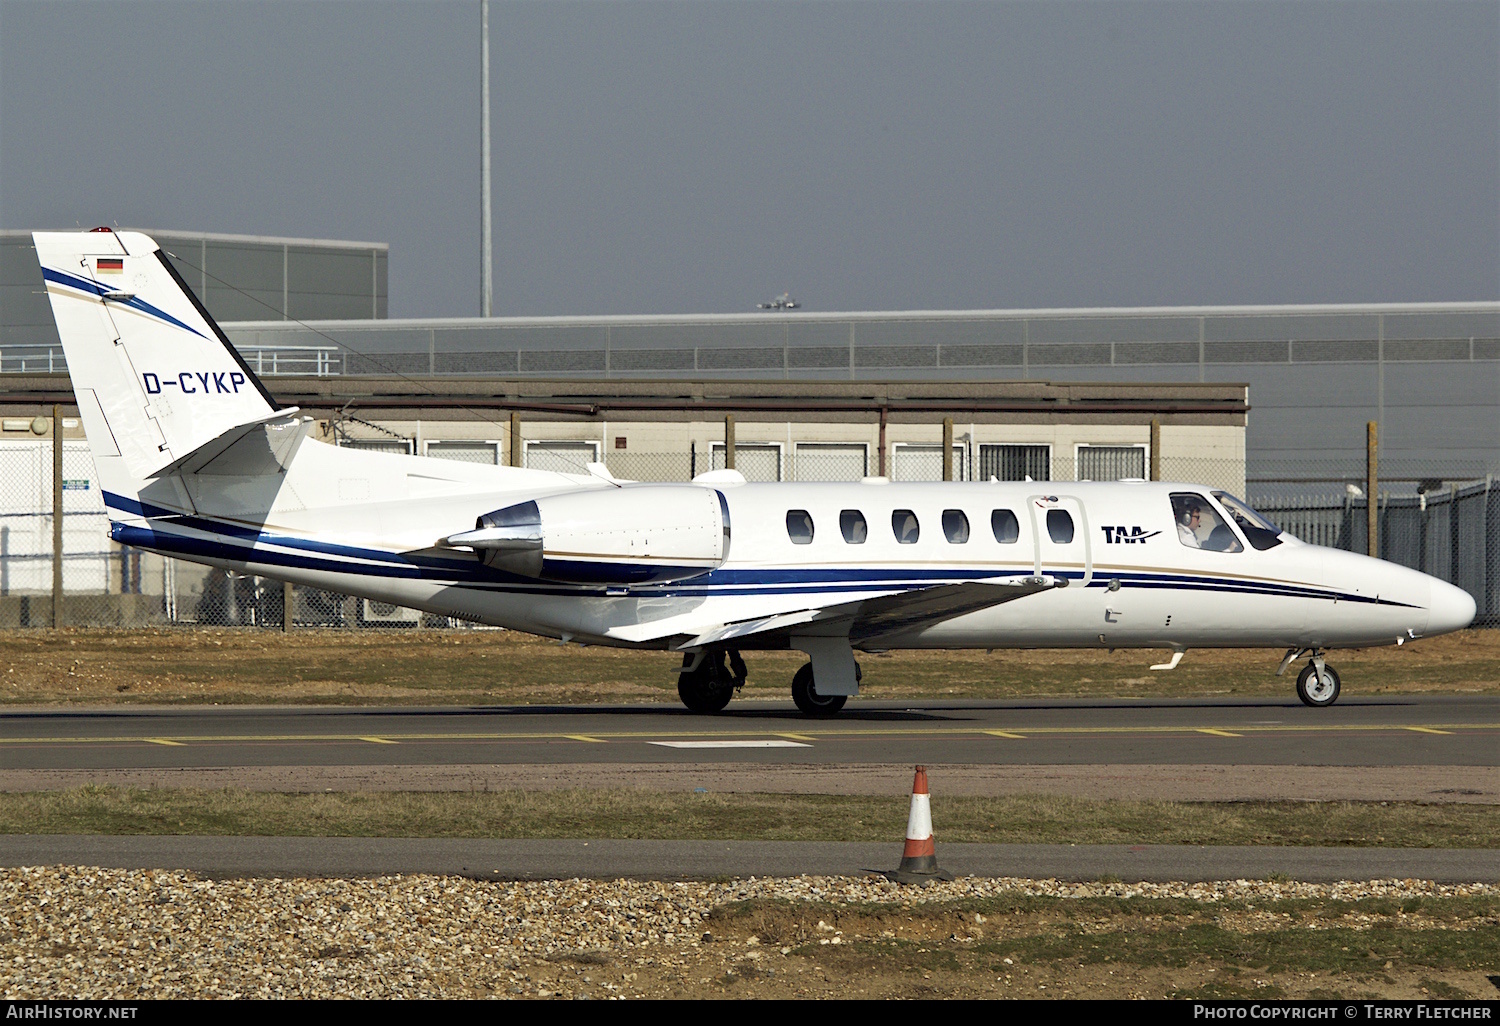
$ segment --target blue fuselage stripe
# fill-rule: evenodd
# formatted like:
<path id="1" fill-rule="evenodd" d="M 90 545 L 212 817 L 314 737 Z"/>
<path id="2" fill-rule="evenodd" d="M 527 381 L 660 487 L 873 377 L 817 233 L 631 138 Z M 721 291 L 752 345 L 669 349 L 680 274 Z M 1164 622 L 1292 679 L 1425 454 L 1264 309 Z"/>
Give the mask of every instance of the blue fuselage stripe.
<path id="1" fill-rule="evenodd" d="M 599 584 L 551 583 L 498 571 L 472 559 L 409 555 L 276 535 L 166 509 L 105 492 L 106 503 L 115 510 L 151 519 L 151 526 L 114 522 L 111 535 L 121 543 L 187 557 L 312 571 L 425 581 L 463 587 L 526 594 L 602 595 L 612 564 L 599 561 Z M 833 594 L 901 590 L 996 577 L 995 568 L 958 570 L 806 567 L 773 569 L 719 568 L 685 582 L 630 587 L 630 593 L 658 597 L 724 597 L 738 595 Z M 1135 571 L 1110 576 L 1124 587 L 1291 597 L 1410 607 L 1408 603 L 1322 589 L 1315 586 L 1247 580 L 1194 573 Z M 1078 570 L 1053 574 L 1079 581 L 1083 575 Z M 1096 575 L 1090 586 L 1104 588 L 1110 581 Z M 186 528 L 206 536 L 187 535 L 167 528 Z"/>

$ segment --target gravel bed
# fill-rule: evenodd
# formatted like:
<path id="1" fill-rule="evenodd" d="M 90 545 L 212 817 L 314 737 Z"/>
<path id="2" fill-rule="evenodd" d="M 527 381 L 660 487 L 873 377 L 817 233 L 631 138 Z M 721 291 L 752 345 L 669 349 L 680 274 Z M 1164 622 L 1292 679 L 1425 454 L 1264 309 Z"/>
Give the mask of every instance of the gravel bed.
<path id="1" fill-rule="evenodd" d="M 1208 902 L 1241 899 L 1500 896 L 1497 884 L 1441 885 L 1426 881 L 1388 880 L 1326 884 L 1237 880 L 1208 883 L 1077 883 L 1049 880 L 968 878 L 910 889 L 873 877 L 809 877 L 712 882 L 588 881 L 485 882 L 456 877 L 400 876 L 365 879 L 199 879 L 191 873 L 50 866 L 0 870 L 0 992 L 6 999 L 232 997 L 419 997 L 554 996 L 552 977 L 537 970 L 551 962 L 573 965 L 579 988 L 599 996 L 626 996 L 633 976 L 620 967 L 672 965 L 705 948 L 753 945 L 707 938 L 706 918 L 720 904 L 754 898 L 841 903 L 917 904 L 1009 894 L 1061 897 L 1173 897 Z M 595 982 L 583 971 L 608 963 L 613 969 Z"/>

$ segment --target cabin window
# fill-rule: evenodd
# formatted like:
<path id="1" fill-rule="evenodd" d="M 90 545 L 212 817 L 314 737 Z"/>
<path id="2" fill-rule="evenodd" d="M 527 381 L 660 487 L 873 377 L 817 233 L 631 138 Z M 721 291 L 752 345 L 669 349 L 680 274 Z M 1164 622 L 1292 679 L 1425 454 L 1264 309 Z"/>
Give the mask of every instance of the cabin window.
<path id="1" fill-rule="evenodd" d="M 1015 544 L 1019 538 L 1019 525 L 1018 520 L 1014 512 L 1008 509 L 997 509 L 992 511 L 991 520 L 992 531 L 996 542 L 1003 544 Z"/>
<path id="2" fill-rule="evenodd" d="M 970 530 L 968 519 L 962 511 L 950 509 L 943 512 L 942 517 L 942 525 L 947 541 L 953 544 L 963 544 L 968 542 Z"/>
<path id="3" fill-rule="evenodd" d="M 792 510 L 786 514 L 786 525 L 789 538 L 794 544 L 805 545 L 812 543 L 814 535 L 814 527 L 811 514 L 804 510 Z"/>
<path id="4" fill-rule="evenodd" d="M 840 527 L 844 540 L 850 544 L 862 544 L 866 542 L 868 534 L 867 523 L 862 513 L 857 510 L 843 510 L 840 514 Z"/>
<path id="5" fill-rule="evenodd" d="M 1186 547 L 1225 552 L 1242 552 L 1242 545 L 1224 520 L 1204 497 L 1195 493 L 1171 493 L 1170 500 L 1180 542 Z"/>
<path id="6" fill-rule="evenodd" d="M 1074 523 L 1070 513 L 1066 510 L 1056 509 L 1049 509 L 1046 515 L 1046 523 L 1049 536 L 1054 543 L 1061 545 L 1070 544 L 1074 538 Z"/>
<path id="7" fill-rule="evenodd" d="M 891 520 L 893 533 L 899 544 L 914 544 L 919 540 L 920 528 L 916 514 L 910 510 L 897 510 L 892 513 Z"/>

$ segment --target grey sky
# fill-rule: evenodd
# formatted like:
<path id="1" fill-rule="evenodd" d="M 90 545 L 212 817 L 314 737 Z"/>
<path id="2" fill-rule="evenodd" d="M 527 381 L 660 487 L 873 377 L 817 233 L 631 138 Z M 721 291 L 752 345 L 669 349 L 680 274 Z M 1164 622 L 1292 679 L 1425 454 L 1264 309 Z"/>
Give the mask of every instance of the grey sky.
<path id="1" fill-rule="evenodd" d="M 1500 3 L 1085 2 L 567 2 L 493 3 L 497 314 L 737 312 L 788 287 L 813 310 L 1500 299 Z M 105 224 L 389 241 L 392 316 L 468 316 L 478 312 L 478 2 L 467 2 L 0 3 L 0 228 Z"/>

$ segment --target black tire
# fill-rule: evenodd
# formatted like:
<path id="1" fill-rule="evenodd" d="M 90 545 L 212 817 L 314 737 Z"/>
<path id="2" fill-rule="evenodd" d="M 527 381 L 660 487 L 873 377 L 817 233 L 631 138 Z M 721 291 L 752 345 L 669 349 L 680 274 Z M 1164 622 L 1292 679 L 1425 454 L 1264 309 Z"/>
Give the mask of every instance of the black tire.
<path id="1" fill-rule="evenodd" d="M 733 697 L 734 687 L 732 679 L 720 671 L 721 667 L 711 657 L 704 660 L 696 671 L 679 673 L 678 688 L 679 697 L 689 711 L 699 714 L 714 714 L 722 711 Z"/>
<path id="2" fill-rule="evenodd" d="M 1300 700 L 1305 704 L 1312 707 L 1325 707 L 1333 705 L 1339 696 L 1341 688 L 1341 680 L 1336 670 L 1325 662 L 1323 678 L 1321 685 L 1315 681 L 1316 669 L 1310 662 L 1299 674 L 1296 684 L 1296 692 Z"/>
<path id="3" fill-rule="evenodd" d="M 819 718 L 831 717 L 839 712 L 844 706 L 848 697 L 842 695 L 828 696 L 819 696 L 815 690 L 812 666 L 810 662 L 801 667 L 794 676 L 792 684 L 792 695 L 795 703 L 801 712 L 810 717 Z"/>

